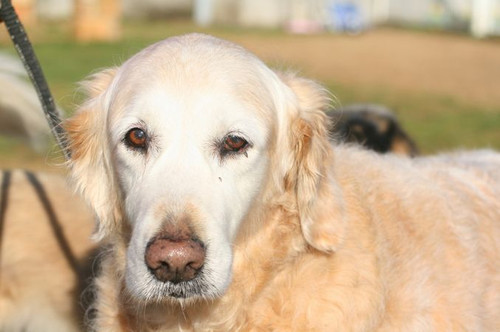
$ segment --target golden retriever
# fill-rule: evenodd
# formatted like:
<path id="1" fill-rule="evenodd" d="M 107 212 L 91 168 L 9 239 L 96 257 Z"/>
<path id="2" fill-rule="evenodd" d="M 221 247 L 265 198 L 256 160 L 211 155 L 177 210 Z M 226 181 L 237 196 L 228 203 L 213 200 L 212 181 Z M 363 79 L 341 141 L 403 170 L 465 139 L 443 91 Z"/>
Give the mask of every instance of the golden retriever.
<path id="1" fill-rule="evenodd" d="M 90 269 L 95 245 L 89 240 L 93 226 L 93 215 L 82 200 L 72 192 L 64 176 L 52 174 L 36 173 L 20 170 L 2 170 L 0 176 L 0 331 L 5 332 L 66 332 L 81 331 L 83 327 L 83 312 L 81 292 L 90 276 Z"/>
<path id="2" fill-rule="evenodd" d="M 316 83 L 290 74 L 277 74 L 244 48 L 213 37 L 194 34 L 166 39 L 147 48 L 119 66 L 96 74 L 86 83 L 90 97 L 66 123 L 73 158 L 70 163 L 73 182 L 95 211 L 99 224 L 94 237 L 110 248 L 102 263 L 102 270 L 96 281 L 95 317 L 92 328 L 98 331 L 500 331 L 500 155 L 488 150 L 414 159 L 386 156 L 349 146 L 330 144 L 324 110 L 330 105 L 326 91 Z"/>

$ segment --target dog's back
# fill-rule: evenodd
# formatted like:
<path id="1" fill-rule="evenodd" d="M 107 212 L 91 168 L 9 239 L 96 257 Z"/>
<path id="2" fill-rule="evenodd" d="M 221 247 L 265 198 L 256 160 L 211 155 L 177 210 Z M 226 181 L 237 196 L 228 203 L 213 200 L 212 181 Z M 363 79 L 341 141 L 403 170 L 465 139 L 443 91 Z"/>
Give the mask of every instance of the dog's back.
<path id="1" fill-rule="evenodd" d="M 382 324 L 382 330 L 455 331 L 500 331 L 500 260 L 500 155 L 491 151 L 465 152 L 411 160 L 392 156 L 381 158 L 369 152 L 339 147 L 337 151 L 336 172 L 350 176 L 345 181 L 347 186 L 356 186 L 363 197 L 361 201 L 371 218 L 374 227 L 382 278 L 387 292 L 385 296 L 387 317 Z M 351 170 L 356 164 L 358 169 L 354 174 Z"/>

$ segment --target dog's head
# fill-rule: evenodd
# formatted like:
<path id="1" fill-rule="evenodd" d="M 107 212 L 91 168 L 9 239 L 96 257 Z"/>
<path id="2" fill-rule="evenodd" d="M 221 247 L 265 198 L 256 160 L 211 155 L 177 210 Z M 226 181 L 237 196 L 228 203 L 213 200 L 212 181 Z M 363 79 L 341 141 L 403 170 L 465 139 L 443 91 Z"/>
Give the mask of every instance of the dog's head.
<path id="1" fill-rule="evenodd" d="M 98 219 L 97 239 L 112 240 L 121 237 L 128 245 L 125 272 L 126 285 L 131 294 L 144 301 L 178 298 L 212 298 L 221 295 L 227 288 L 231 278 L 233 244 L 242 223 L 249 222 L 249 211 L 286 193 L 294 198 L 294 208 L 297 212 L 305 239 L 311 246 L 323 251 L 335 250 L 343 237 L 343 218 L 335 181 L 327 171 L 325 161 L 331 159 L 324 108 L 328 107 L 328 97 L 325 91 L 315 83 L 289 75 L 278 75 L 241 47 L 212 37 L 197 34 L 167 39 L 140 52 L 118 68 L 107 70 L 95 75 L 87 83 L 89 99 L 66 124 L 72 151 L 71 171 L 76 184 L 95 211 Z"/>

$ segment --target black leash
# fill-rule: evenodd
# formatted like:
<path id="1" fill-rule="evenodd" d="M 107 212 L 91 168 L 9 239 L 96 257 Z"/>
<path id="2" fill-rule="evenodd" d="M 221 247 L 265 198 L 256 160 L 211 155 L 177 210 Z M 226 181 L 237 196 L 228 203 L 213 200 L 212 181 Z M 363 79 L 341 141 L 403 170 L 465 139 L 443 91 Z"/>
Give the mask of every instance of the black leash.
<path id="1" fill-rule="evenodd" d="M 28 181 L 34 189 L 47 215 L 48 220 L 57 242 L 68 264 L 77 277 L 80 273 L 81 269 L 77 259 L 69 243 L 64 234 L 63 229 L 58 219 L 54 209 L 45 190 L 35 174 L 29 171 L 25 171 L 25 174 Z M 0 263 L 1 261 L 1 249 L 7 210 L 8 206 L 9 190 L 11 183 L 11 176 L 12 174 L 10 170 L 4 170 L 0 190 Z"/>
<path id="2" fill-rule="evenodd" d="M 51 228 L 58 243 L 65 258 L 69 265 L 78 277 L 80 269 L 79 264 L 76 257 L 71 248 L 63 232 L 63 230 L 54 210 L 46 192 L 42 185 L 38 179 L 33 173 L 29 171 L 25 171 L 25 175 L 37 194 L 47 215 Z"/>
<path id="3" fill-rule="evenodd" d="M 69 160 L 71 156 L 67 144 L 66 133 L 61 125 L 61 121 L 60 116 L 57 110 L 52 96 L 38 60 L 22 24 L 19 19 L 12 5 L 10 0 L 0 0 L 0 21 L 4 22 L 8 32 L 19 56 L 35 88 L 42 105 L 46 117 L 53 134 L 63 153 L 66 159 Z"/>
<path id="4" fill-rule="evenodd" d="M 1 261 L 1 247 L 2 243 L 5 220 L 6 213 L 8 204 L 8 193 L 10 185 L 11 171 L 5 170 L 3 172 L 2 183 L 0 189 L 0 194 L 1 198 L 0 199 L 0 263 Z"/>

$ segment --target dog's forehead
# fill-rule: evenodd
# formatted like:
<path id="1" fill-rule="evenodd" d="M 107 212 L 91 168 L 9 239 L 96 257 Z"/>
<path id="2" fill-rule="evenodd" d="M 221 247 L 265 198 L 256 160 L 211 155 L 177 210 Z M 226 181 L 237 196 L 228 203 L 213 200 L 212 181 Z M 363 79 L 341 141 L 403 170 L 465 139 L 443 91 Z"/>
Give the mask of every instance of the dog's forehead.
<path id="1" fill-rule="evenodd" d="M 230 42 L 206 35 L 198 34 L 191 34 L 182 36 L 168 38 L 150 46 L 138 53 L 123 64 L 120 70 L 122 82 L 134 82 L 142 80 L 150 81 L 154 80 L 173 81 L 179 84 L 185 81 L 194 84 L 212 80 L 216 77 L 223 77 L 227 80 L 235 79 L 254 78 L 263 66 L 262 62 L 252 54 L 243 48 Z"/>
<path id="2" fill-rule="evenodd" d="M 197 102 L 209 104 L 226 102 L 226 104 L 237 103 L 248 105 L 266 118 L 274 107 L 271 94 L 267 85 L 270 81 L 268 76 L 274 77 L 274 73 L 252 54 L 239 46 L 207 35 L 192 34 L 183 36 L 170 38 L 150 46 L 130 59 L 120 68 L 117 81 L 115 85 L 113 101 L 117 110 L 132 109 L 123 105 L 178 105 Z M 116 114 L 111 116 L 120 116 Z"/>

